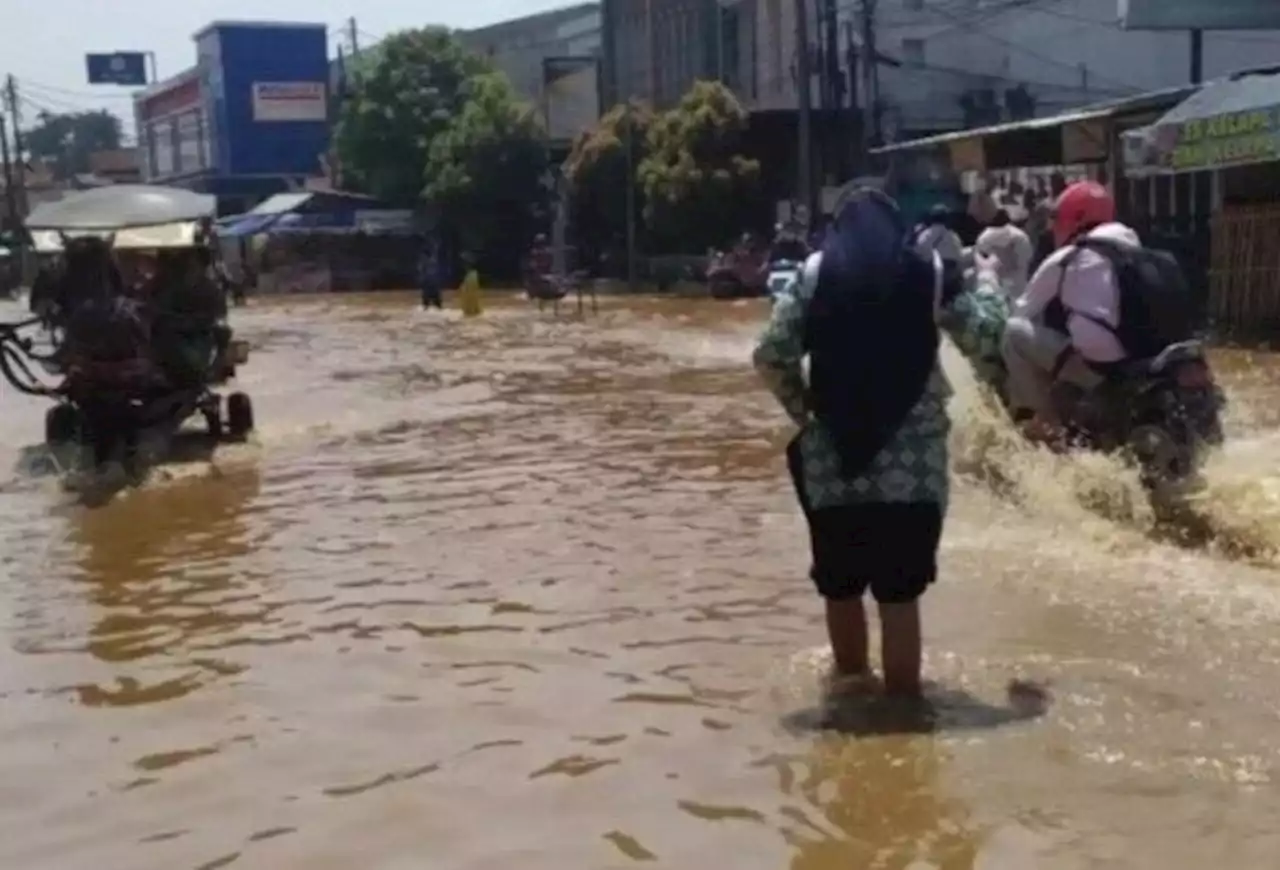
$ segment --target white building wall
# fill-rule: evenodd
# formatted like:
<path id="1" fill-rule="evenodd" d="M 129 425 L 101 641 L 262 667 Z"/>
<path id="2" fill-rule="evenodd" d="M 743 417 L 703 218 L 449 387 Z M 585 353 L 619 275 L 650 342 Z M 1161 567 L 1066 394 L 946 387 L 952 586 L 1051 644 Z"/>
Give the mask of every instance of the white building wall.
<path id="1" fill-rule="evenodd" d="M 1001 97 L 1005 89 L 1024 83 L 1037 100 L 1037 114 L 1049 114 L 1074 106 L 1189 82 L 1189 35 L 1126 31 L 1119 27 L 1118 0 L 878 0 L 877 45 L 882 53 L 904 62 L 904 68 L 880 67 L 880 90 L 888 127 L 908 131 L 956 128 L 964 123 L 959 98 L 968 89 L 990 87 Z M 759 0 L 757 11 L 758 109 L 795 108 L 795 0 Z M 1204 76 L 1211 79 L 1242 68 L 1280 65 L 1280 31 L 1206 32 L 1204 39 Z M 854 21 L 859 2 L 840 2 L 841 21 Z"/>
<path id="2" fill-rule="evenodd" d="M 602 43 L 602 21 L 600 9 L 596 7 L 569 18 L 559 20 L 548 15 L 535 15 L 526 20 L 518 20 L 458 34 L 463 42 L 476 52 L 487 55 L 508 78 L 519 95 L 529 102 L 540 104 L 543 97 L 543 62 L 546 58 L 590 55 L 599 56 Z"/>

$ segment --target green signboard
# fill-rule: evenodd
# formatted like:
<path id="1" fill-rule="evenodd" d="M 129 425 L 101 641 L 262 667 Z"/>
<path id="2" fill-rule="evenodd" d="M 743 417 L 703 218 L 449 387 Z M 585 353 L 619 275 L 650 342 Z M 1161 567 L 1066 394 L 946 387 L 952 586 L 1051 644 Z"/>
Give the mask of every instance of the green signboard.
<path id="1" fill-rule="evenodd" d="M 1175 172 L 1184 172 L 1274 161 L 1280 160 L 1280 106 L 1265 109 L 1223 114 L 1201 119 L 1192 119 L 1176 125 L 1174 143 L 1168 158 L 1168 167 Z"/>

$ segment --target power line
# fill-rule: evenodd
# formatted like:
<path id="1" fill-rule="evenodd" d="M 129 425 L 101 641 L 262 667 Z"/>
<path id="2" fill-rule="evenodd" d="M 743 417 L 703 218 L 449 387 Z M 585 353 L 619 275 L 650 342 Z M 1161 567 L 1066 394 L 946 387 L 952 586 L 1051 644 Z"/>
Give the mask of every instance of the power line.
<path id="1" fill-rule="evenodd" d="M 102 92 L 73 90 L 29 79 L 23 78 L 21 82 L 24 87 L 29 89 L 33 88 L 46 93 L 87 100 L 111 99 L 128 100 L 132 101 L 135 97 L 134 93 Z"/>
<path id="2" fill-rule="evenodd" d="M 937 35 L 966 27 L 976 27 L 1011 12 L 1034 9 L 1044 4 L 1056 4 L 1065 0 L 1007 0 L 999 5 L 975 11 L 968 0 L 953 0 L 945 4 L 933 4 L 925 6 L 914 16 L 896 21 L 885 21 L 879 28 L 883 30 L 941 28 Z M 943 23 L 930 19 L 933 14 L 945 16 L 952 23 Z M 964 24 L 960 24 L 954 16 L 965 14 Z M 856 2 L 847 2 L 842 8 L 849 9 L 855 7 Z"/>
<path id="3" fill-rule="evenodd" d="M 1046 64 L 1075 72 L 1079 71 L 1078 65 L 1072 64 L 1027 48 L 1012 41 L 978 29 L 962 19 L 955 18 L 950 13 L 942 12 L 943 15 L 956 21 L 957 26 L 978 36 L 1004 46 L 1012 50 L 1037 59 Z M 1106 76 L 1097 75 L 1100 81 L 1108 81 L 1131 92 L 1147 90 L 1130 82 L 1125 82 Z"/>
<path id="4" fill-rule="evenodd" d="M 1066 0 L 1052 0 L 1051 5 L 1040 8 L 1029 9 L 1028 12 L 1034 12 L 1065 20 L 1078 22 L 1107 30 L 1126 32 L 1119 18 L 1106 20 L 1061 11 L 1052 7 L 1060 4 Z M 1250 35 L 1217 31 L 1207 34 L 1205 37 L 1220 41 L 1274 45 L 1280 48 L 1280 30 L 1270 31 L 1273 35 Z"/>

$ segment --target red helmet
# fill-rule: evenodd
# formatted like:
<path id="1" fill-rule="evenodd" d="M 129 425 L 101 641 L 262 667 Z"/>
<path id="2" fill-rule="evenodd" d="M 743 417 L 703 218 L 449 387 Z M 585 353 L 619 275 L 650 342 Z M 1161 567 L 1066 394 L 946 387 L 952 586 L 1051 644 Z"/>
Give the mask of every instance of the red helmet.
<path id="1" fill-rule="evenodd" d="M 1101 184 L 1091 181 L 1083 181 L 1069 185 L 1057 199 L 1054 208 L 1053 232 L 1055 244 L 1060 247 L 1069 243 L 1082 232 L 1096 226 L 1116 220 L 1116 203 L 1110 192 Z"/>

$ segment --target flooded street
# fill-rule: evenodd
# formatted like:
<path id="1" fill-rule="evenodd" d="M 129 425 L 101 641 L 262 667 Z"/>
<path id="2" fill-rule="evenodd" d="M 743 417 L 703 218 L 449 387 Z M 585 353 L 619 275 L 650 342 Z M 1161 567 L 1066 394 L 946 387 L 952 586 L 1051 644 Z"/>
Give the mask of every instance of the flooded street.
<path id="1" fill-rule="evenodd" d="M 956 492 L 944 539 L 941 582 L 926 597 L 927 666 L 941 713 L 935 734 L 824 735 L 791 726 L 815 702 L 825 661 L 819 603 L 807 580 L 807 539 L 779 456 L 790 427 L 746 364 L 765 305 L 608 299 L 597 317 L 552 319 L 512 300 L 474 321 L 416 313 L 408 296 L 272 301 L 232 315 L 256 351 L 240 383 L 255 399 L 260 442 L 172 468 L 102 508 L 83 508 L 52 479 L 22 472 L 22 448 L 39 440 L 44 405 L 0 386 L 0 691 L 0 867 L 60 870 L 328 870 L 610 870 L 635 866 L 777 870 L 1272 867 L 1280 847 L 1280 630 L 1280 365 L 1263 354 L 1225 353 L 1218 362 L 1232 402 L 1232 445 L 1214 464 L 1198 514 L 1210 540 L 1189 548 L 1156 533 L 1129 475 L 1095 456 L 1070 462 L 1025 449 L 979 407 L 959 365 L 948 364 L 956 384 Z M 1005 714 L 1005 687 L 1015 677 L 1049 684 L 1054 702 L 1031 721 Z"/>

